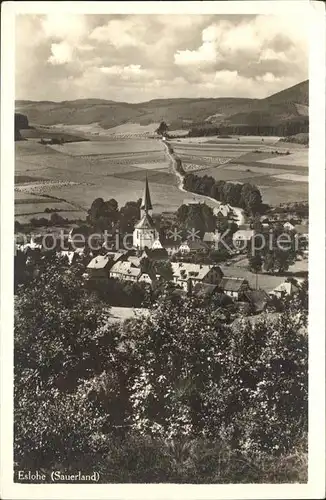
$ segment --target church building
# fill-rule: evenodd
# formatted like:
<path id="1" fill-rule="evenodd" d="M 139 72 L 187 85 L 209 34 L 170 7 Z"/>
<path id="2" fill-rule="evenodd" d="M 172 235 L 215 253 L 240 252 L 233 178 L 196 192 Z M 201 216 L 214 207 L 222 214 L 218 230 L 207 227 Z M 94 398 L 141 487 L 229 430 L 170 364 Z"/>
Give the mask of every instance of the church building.
<path id="1" fill-rule="evenodd" d="M 133 234 L 133 246 L 138 250 L 144 250 L 146 247 L 150 249 L 152 248 L 155 242 L 159 241 L 159 234 L 155 226 L 155 224 L 152 218 L 152 211 L 153 209 L 150 196 L 148 181 L 146 176 L 145 186 L 140 212 L 141 217 L 139 222 L 135 226 Z"/>

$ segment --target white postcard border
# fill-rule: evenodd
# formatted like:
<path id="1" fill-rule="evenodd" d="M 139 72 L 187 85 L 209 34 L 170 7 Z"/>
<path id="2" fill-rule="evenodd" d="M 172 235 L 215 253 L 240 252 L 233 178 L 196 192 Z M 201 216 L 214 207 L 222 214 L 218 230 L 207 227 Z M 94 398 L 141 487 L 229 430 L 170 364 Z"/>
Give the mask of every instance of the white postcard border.
<path id="1" fill-rule="evenodd" d="M 1 31 L 1 72 L 2 76 L 1 109 L 1 355 L 1 452 L 1 496 L 5 499 L 116 499 L 120 498 L 141 499 L 196 499 L 237 498 L 241 499 L 268 498 L 323 498 L 325 479 L 325 244 L 324 236 L 325 214 L 325 10 L 322 2 L 292 1 L 178 2 L 2 2 Z M 189 14 L 288 14 L 290 23 L 293 13 L 309 17 L 311 30 L 310 41 L 310 134 L 309 167 L 310 224 L 309 289 L 310 306 L 309 315 L 309 484 L 248 485 L 175 485 L 169 484 L 47 485 L 19 484 L 13 483 L 13 279 L 14 217 L 14 56 L 14 16 L 19 13 L 39 14 L 59 11 L 80 14 L 88 13 Z"/>

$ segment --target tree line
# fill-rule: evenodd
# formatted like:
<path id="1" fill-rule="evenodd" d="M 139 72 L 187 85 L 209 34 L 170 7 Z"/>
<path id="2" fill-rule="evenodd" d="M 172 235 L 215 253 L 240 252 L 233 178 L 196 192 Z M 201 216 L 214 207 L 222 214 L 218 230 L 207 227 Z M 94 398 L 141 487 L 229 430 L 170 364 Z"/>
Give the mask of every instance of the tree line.
<path id="1" fill-rule="evenodd" d="M 245 209 L 249 214 L 256 214 L 262 212 L 263 206 L 261 193 L 257 186 L 249 183 L 233 183 L 220 180 L 215 181 L 214 177 L 205 175 L 203 176 L 199 176 L 193 173 L 187 173 L 184 178 L 184 188 L 189 191 L 208 196 L 220 201 L 224 204 L 228 204 Z"/>
<path id="2" fill-rule="evenodd" d="M 192 127 L 188 133 L 188 137 L 210 136 L 231 135 L 237 135 L 274 136 L 278 136 L 283 137 L 295 135 L 301 133 L 309 133 L 309 121 L 308 117 L 301 117 L 303 118 L 288 121 L 273 125 L 261 125 L 257 124 L 249 125 L 245 124 L 241 125 L 226 125 L 216 126 L 212 124 L 200 124 Z"/>

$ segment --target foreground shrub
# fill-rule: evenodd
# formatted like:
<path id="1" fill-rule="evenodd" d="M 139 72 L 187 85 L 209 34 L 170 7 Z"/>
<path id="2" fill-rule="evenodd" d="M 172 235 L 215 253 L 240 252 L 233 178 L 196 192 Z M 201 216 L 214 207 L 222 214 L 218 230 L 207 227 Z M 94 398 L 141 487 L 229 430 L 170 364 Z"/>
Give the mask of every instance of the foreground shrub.
<path id="1" fill-rule="evenodd" d="M 223 307 L 205 304 L 198 298 L 178 299 L 166 289 L 148 317 L 138 317 L 121 324 L 110 324 L 102 303 L 94 302 L 78 276 L 66 271 L 57 272 L 50 267 L 24 286 L 18 286 L 15 313 L 15 467 L 63 467 L 96 468 L 108 482 L 244 482 L 305 480 L 305 469 L 307 422 L 307 367 L 308 345 L 306 331 L 307 303 L 303 291 L 292 303 L 300 305 L 300 315 L 289 304 L 288 311 L 273 319 L 267 315 L 254 322 L 243 320 L 230 325 L 225 324 Z"/>

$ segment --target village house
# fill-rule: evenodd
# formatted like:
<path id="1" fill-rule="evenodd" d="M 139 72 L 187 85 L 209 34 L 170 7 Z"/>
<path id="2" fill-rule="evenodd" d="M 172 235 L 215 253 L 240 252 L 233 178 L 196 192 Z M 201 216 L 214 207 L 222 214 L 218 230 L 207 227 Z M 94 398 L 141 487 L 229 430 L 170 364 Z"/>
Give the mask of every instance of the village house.
<path id="1" fill-rule="evenodd" d="M 303 255 L 306 257 L 308 256 L 309 236 L 309 232 L 308 225 L 305 225 L 301 224 L 299 225 L 295 225 L 294 230 L 295 234 L 295 238 L 297 241 L 297 245 L 300 250 L 303 251 Z"/>
<path id="2" fill-rule="evenodd" d="M 40 250 L 43 248 L 42 245 L 42 236 L 40 235 L 34 236 L 36 235 L 30 237 L 30 242 L 28 243 L 23 244 L 17 247 L 21 250 L 26 252 L 28 250 Z"/>
<path id="3" fill-rule="evenodd" d="M 217 230 L 214 232 L 205 232 L 204 236 L 203 237 L 203 242 L 208 246 L 211 248 L 213 248 L 218 249 L 220 245 L 220 241 L 222 234 L 218 231 Z"/>
<path id="4" fill-rule="evenodd" d="M 293 231 L 295 228 L 294 224 L 293 224 L 289 221 L 288 221 L 283 224 L 283 228 L 290 231 Z"/>
<path id="5" fill-rule="evenodd" d="M 239 230 L 234 233 L 232 237 L 233 244 L 235 248 L 243 250 L 247 249 L 250 242 L 254 235 L 254 230 L 250 229 L 248 230 Z"/>
<path id="6" fill-rule="evenodd" d="M 171 257 L 177 253 L 178 253 L 179 250 L 180 242 L 174 240 L 169 239 L 169 240 L 164 241 L 163 245 L 162 243 L 163 248 L 167 251 L 169 257 Z M 151 247 L 154 248 L 154 247 L 155 246 Z"/>
<path id="7" fill-rule="evenodd" d="M 151 249 L 147 248 L 145 248 L 141 256 L 141 259 L 146 258 L 153 262 L 165 261 L 169 259 L 168 251 L 164 248 L 154 248 L 152 247 Z"/>
<path id="8" fill-rule="evenodd" d="M 269 293 L 270 296 L 274 296 L 278 298 L 282 298 L 284 296 L 291 296 L 299 291 L 299 286 L 295 284 L 291 281 L 285 281 L 279 285 Z"/>
<path id="9" fill-rule="evenodd" d="M 137 267 L 132 261 L 129 260 L 125 261 L 118 261 L 111 267 L 110 272 L 110 278 L 115 278 L 123 281 L 140 282 L 146 282 L 152 284 L 155 280 L 155 275 L 149 271 L 145 273 L 142 269 L 141 266 Z"/>
<path id="10" fill-rule="evenodd" d="M 192 293 L 193 295 L 203 299 L 206 298 L 210 298 L 215 294 L 218 292 L 218 285 L 214 284 L 198 282 L 193 288 Z"/>
<path id="11" fill-rule="evenodd" d="M 251 307 L 251 311 L 254 313 L 260 313 L 264 311 L 270 301 L 270 296 L 263 290 L 247 290 L 243 292 L 243 300 L 249 303 Z"/>
<path id="12" fill-rule="evenodd" d="M 113 265 L 117 262 L 125 258 L 125 254 L 122 252 L 109 252 L 104 255 L 99 255 L 95 257 L 91 260 L 87 266 L 86 271 L 86 278 L 95 282 L 104 282 L 108 281 L 109 277 L 109 272 Z"/>
<path id="13" fill-rule="evenodd" d="M 194 287 L 198 283 L 220 284 L 219 283 L 223 277 L 223 273 L 219 266 L 213 266 L 197 264 L 178 262 L 172 262 L 171 264 L 173 275 L 173 281 L 177 284 L 181 286 L 184 290 L 188 290 L 188 281 L 191 280 Z"/>
<path id="14" fill-rule="evenodd" d="M 196 240 L 188 240 L 183 242 L 179 247 L 179 252 L 184 255 L 187 254 L 195 253 L 199 251 L 205 251 L 209 248 L 208 247 L 205 242 L 202 241 L 198 239 L 194 239 Z"/>
<path id="15" fill-rule="evenodd" d="M 219 283 L 219 288 L 222 292 L 236 300 L 238 300 L 245 291 L 249 290 L 249 284 L 247 280 L 242 278 L 230 277 L 224 276 Z"/>
<path id="16" fill-rule="evenodd" d="M 229 204 L 222 204 L 222 202 L 219 206 L 214 208 L 213 211 L 214 215 L 216 216 L 219 221 L 225 220 L 229 220 L 235 218 L 235 214 L 232 208 Z"/>

